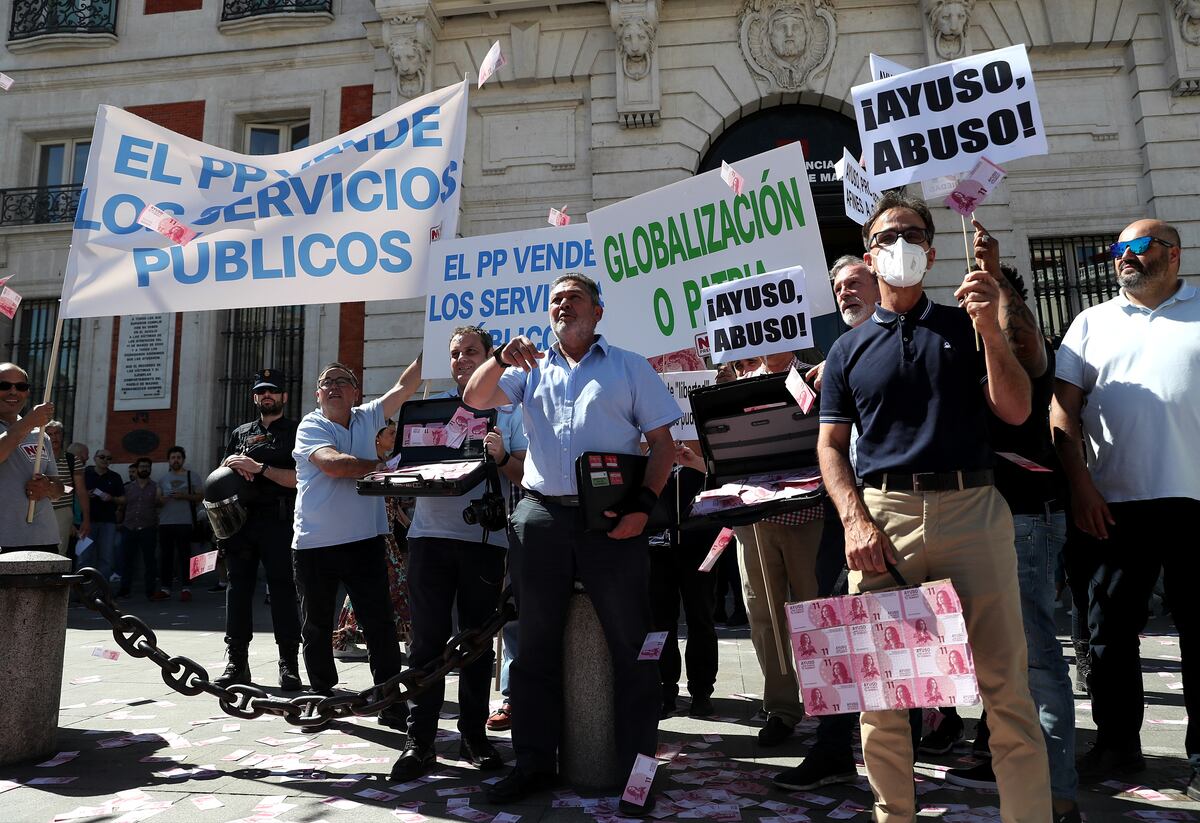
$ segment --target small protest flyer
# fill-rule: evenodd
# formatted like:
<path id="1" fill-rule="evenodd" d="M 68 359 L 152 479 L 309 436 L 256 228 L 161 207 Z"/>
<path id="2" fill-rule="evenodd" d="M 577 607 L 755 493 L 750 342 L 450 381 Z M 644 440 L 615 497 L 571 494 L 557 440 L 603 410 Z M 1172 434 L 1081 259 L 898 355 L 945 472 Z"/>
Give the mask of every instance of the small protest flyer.
<path id="1" fill-rule="evenodd" d="M 949 706 L 975 705 L 980 698 L 960 600 L 950 580 L 939 580 L 914 587 L 786 604 L 794 657 L 806 712 L 812 715 Z"/>

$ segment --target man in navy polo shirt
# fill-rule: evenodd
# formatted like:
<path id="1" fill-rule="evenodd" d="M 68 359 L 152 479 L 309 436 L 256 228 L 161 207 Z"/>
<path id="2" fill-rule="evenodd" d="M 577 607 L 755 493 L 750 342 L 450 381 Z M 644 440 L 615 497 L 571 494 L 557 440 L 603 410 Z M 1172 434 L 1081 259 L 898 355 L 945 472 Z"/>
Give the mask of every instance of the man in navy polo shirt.
<path id="1" fill-rule="evenodd" d="M 980 690 L 991 721 L 991 745 L 1003 820 L 1039 823 L 1053 819 L 1045 745 L 1028 687 L 1011 512 L 992 482 L 992 453 L 988 439 L 987 410 L 1011 425 L 1021 424 L 1030 414 L 1030 381 L 1012 352 L 998 321 L 999 288 L 989 273 L 973 270 L 955 293 L 964 308 L 937 306 L 923 293 L 922 279 L 934 260 L 932 215 L 923 201 L 891 191 L 881 199 L 863 230 L 867 263 L 879 277 L 880 303 L 869 321 L 843 335 L 830 350 L 823 376 L 818 453 L 824 480 L 843 523 L 852 589 L 861 592 L 894 586 L 887 565 L 894 565 L 910 584 L 950 578 L 961 597 Z M 864 758 L 875 798 L 876 821 L 883 823 L 914 818 L 913 755 L 907 711 L 867 711 L 861 717 Z M 848 455 L 851 427 L 858 424 L 857 469 L 866 486 L 860 497 Z M 977 350 L 972 320 L 983 345 Z"/>

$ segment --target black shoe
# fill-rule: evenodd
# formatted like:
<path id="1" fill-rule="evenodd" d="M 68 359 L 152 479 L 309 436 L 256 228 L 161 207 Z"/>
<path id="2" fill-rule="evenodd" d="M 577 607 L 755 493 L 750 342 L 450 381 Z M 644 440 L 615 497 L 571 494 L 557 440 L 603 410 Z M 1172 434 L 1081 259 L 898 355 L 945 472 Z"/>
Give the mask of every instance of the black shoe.
<path id="1" fill-rule="evenodd" d="M 389 776 L 390 780 L 405 782 L 413 780 L 420 777 L 430 770 L 436 763 L 436 757 L 433 745 L 422 745 L 409 736 L 399 758 L 393 766 Z"/>
<path id="2" fill-rule="evenodd" d="M 1200 801 L 1200 770 L 1193 770 L 1191 776 L 1190 780 L 1186 788 L 1185 792 L 1188 798 L 1193 800 Z"/>
<path id="3" fill-rule="evenodd" d="M 778 746 L 794 734 L 794 725 L 773 714 L 768 719 L 766 725 L 758 732 L 758 741 L 760 745 L 767 747 Z"/>
<path id="4" fill-rule="evenodd" d="M 966 788 L 996 790 L 997 784 L 990 759 L 975 766 L 967 768 L 950 769 L 946 772 L 945 779 L 948 783 Z"/>
<path id="5" fill-rule="evenodd" d="M 379 723 L 396 730 L 406 732 L 408 728 L 408 707 L 406 703 L 402 702 L 388 707 L 380 712 L 379 717 Z"/>
<path id="6" fill-rule="evenodd" d="M 525 772 L 518 765 L 505 777 L 485 789 L 486 798 L 490 803 L 503 804 L 515 803 L 534 793 L 557 786 L 559 782 L 559 776 L 552 772 Z"/>
<path id="7" fill-rule="evenodd" d="M 623 799 L 619 801 L 618 808 L 618 816 L 628 818 L 640 818 L 649 816 L 654 809 L 656 804 L 655 794 L 652 789 L 648 791 L 643 804 L 639 805 Z"/>
<path id="8" fill-rule="evenodd" d="M 211 593 L 217 593 L 226 591 L 227 586 L 226 584 L 218 583 L 217 584 L 208 588 L 207 591 Z"/>
<path id="9" fill-rule="evenodd" d="M 710 696 L 693 696 L 689 710 L 689 716 L 694 717 L 711 717 L 716 713 Z"/>
<path id="10" fill-rule="evenodd" d="M 466 761 L 482 771 L 491 771 L 503 767 L 503 761 L 501 756 L 485 735 L 472 739 L 465 736 L 461 738 L 459 752 L 460 759 Z"/>
<path id="11" fill-rule="evenodd" d="M 227 687 L 234 684 L 251 685 L 251 674 L 248 664 L 248 653 L 246 649 L 232 649 L 228 649 L 228 662 L 223 673 L 212 681 L 216 686 Z"/>
<path id="12" fill-rule="evenodd" d="M 809 756 L 797 766 L 780 773 L 771 782 L 780 789 L 799 791 L 805 791 L 828 785 L 842 783 L 852 783 L 857 780 L 858 774 L 852 756 L 847 759 L 816 756 Z"/>
<path id="13" fill-rule="evenodd" d="M 1146 764 L 1139 747 L 1120 749 L 1105 747 L 1095 744 L 1088 753 L 1077 759 L 1076 766 L 1079 780 L 1083 782 L 1093 782 L 1144 771 Z"/>
<path id="14" fill-rule="evenodd" d="M 960 717 L 952 716 L 943 716 L 943 720 L 935 730 L 921 739 L 919 746 L 919 752 L 927 754 L 941 755 L 949 752 L 958 743 L 964 741 L 964 725 Z"/>
<path id="15" fill-rule="evenodd" d="M 289 692 L 300 691 L 303 687 L 298 671 L 298 661 L 296 651 L 282 652 L 278 663 L 279 675 L 279 685 L 281 690 Z"/>

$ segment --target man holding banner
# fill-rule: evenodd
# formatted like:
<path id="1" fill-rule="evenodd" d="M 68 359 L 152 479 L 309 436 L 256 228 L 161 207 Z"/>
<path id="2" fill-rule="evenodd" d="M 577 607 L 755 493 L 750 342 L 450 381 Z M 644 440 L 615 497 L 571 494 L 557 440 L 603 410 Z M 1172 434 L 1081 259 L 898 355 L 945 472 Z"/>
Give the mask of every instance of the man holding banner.
<path id="1" fill-rule="evenodd" d="M 893 586 L 892 566 L 910 583 L 949 577 L 961 596 L 981 693 L 990 718 L 993 761 L 1004 821 L 1038 823 L 1053 820 L 1046 749 L 1028 684 L 1011 511 L 994 486 L 987 423 L 988 409 L 1010 425 L 1021 424 L 1030 414 L 1030 381 L 1010 348 L 998 321 L 999 288 L 987 272 L 971 271 L 955 294 L 966 310 L 935 305 L 923 292 L 922 279 L 934 260 L 932 215 L 923 201 L 891 191 L 883 196 L 863 228 L 867 262 L 880 278 L 881 300 L 870 321 L 842 336 L 832 347 L 824 369 L 818 451 L 823 478 L 844 524 L 852 590 L 862 592 Z M 912 820 L 916 813 L 913 780 L 913 751 L 907 712 L 878 711 L 861 714 L 864 757 L 880 823 Z M 848 455 L 851 427 L 859 426 L 857 471 L 867 486 L 860 496 Z M 972 322 L 982 340 L 983 352 L 976 351 Z"/>
<path id="2" fill-rule="evenodd" d="M 604 312 L 596 282 L 582 275 L 570 272 L 553 281 L 548 312 L 558 344 L 541 352 L 525 337 L 515 337 L 475 372 L 464 391 L 464 402 L 479 410 L 520 403 L 529 444 L 525 466 L 525 495 L 512 516 L 512 567 L 520 602 L 520 655 L 513 665 L 513 741 L 517 763 L 511 774 L 488 790 L 490 801 L 508 804 L 555 783 L 562 724 L 562 675 L 563 633 L 574 578 L 580 579 L 591 597 L 611 651 L 615 682 L 616 743 L 622 769 L 632 769 L 637 755 L 654 756 L 661 703 L 658 662 L 638 658 L 652 622 L 648 591 L 648 541 L 643 531 L 671 470 L 675 449 L 669 426 L 680 417 L 678 404 L 643 356 L 610 345 L 595 329 Z M 640 454 L 643 435 L 650 449 L 642 484 L 613 515 L 614 528 L 605 535 L 584 532 L 574 462 L 586 451 Z M 654 807 L 652 794 L 640 806 L 621 800 L 621 814 L 642 816 Z"/>
<path id="3" fill-rule="evenodd" d="M 0 520 L 0 551 L 19 549 L 57 552 L 59 533 L 51 502 L 65 493 L 65 487 L 56 475 L 55 461 L 44 429 L 54 416 L 53 403 L 38 404 L 25 418 L 20 415 L 28 400 L 30 385 L 29 375 L 15 363 L 0 363 L 0 498 L 3 502 Z M 43 472 L 35 475 L 33 469 L 39 439 L 43 439 Z M 26 523 L 27 503 L 35 502 L 33 523 Z"/>

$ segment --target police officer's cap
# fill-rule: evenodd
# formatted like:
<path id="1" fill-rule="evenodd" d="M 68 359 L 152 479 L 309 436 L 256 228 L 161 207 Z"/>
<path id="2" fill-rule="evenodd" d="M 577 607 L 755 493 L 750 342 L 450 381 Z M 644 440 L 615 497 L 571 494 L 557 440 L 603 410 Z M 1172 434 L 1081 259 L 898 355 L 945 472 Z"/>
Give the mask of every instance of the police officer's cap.
<path id="1" fill-rule="evenodd" d="M 252 391 L 262 388 L 272 388 L 281 392 L 286 390 L 286 377 L 282 371 L 274 368 L 266 368 L 254 373 Z"/>

